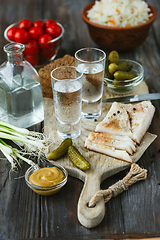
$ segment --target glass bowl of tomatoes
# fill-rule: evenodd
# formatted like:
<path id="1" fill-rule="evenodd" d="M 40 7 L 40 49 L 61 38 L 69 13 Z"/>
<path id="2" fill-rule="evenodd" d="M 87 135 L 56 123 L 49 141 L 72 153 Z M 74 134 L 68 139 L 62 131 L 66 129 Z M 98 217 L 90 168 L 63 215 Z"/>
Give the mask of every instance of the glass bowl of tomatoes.
<path id="1" fill-rule="evenodd" d="M 40 67 L 45 65 L 54 60 L 61 46 L 63 39 L 64 33 L 64 29 L 62 25 L 58 22 L 52 19 L 44 20 L 46 21 L 38 20 L 37 20 L 33 22 L 28 19 L 24 19 L 19 22 L 14 23 L 10 25 L 6 28 L 4 32 L 4 36 L 8 43 L 9 42 L 15 42 L 24 44 L 25 48 L 24 52 L 24 59 L 26 60 L 35 67 Z"/>

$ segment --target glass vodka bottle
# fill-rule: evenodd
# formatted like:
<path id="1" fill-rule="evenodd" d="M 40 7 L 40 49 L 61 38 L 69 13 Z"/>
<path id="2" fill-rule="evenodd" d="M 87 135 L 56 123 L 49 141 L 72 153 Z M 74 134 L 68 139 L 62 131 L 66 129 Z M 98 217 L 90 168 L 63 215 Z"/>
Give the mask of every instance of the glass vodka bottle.
<path id="1" fill-rule="evenodd" d="M 23 53 L 25 46 L 19 43 L 10 43 L 4 46 L 4 50 L 7 55 L 7 61 L 0 66 L 0 120 L 7 122 L 19 127 L 24 127 L 26 128 L 38 123 L 42 122 L 44 120 L 43 97 L 42 92 L 42 88 L 40 82 L 40 78 L 36 70 L 32 66 L 29 62 L 23 60 Z"/>

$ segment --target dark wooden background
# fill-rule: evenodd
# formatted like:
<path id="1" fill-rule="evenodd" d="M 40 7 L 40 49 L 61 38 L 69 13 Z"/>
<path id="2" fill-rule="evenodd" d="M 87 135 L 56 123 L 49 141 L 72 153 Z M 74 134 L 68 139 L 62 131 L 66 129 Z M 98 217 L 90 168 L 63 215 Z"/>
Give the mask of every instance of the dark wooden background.
<path id="1" fill-rule="evenodd" d="M 151 146 L 147 150 L 139 161 L 138 164 L 148 170 L 148 176 L 146 181 L 141 181 L 130 187 L 130 189 L 115 198 L 111 199 L 106 205 L 106 212 L 105 217 L 99 226 L 92 229 L 87 229 L 80 225 L 77 218 L 77 206 L 78 200 L 83 184 L 80 180 L 70 177 L 66 185 L 58 194 L 48 197 L 44 197 L 37 195 L 26 186 L 24 179 L 24 172 L 28 167 L 25 163 L 18 173 L 14 174 L 9 171 L 10 166 L 0 153 L 0 238 L 5 240 L 10 239 L 106 239 L 139 238 L 160 237 L 160 184 L 159 186 L 160 179 L 160 99 L 153 102 L 156 108 L 156 112 L 151 126 L 149 130 L 152 133 L 157 134 L 157 138 Z M 6 60 L 6 56 L 2 49 L 5 44 L 3 33 L 5 28 L 10 24 L 25 18 L 32 20 L 43 19 L 54 19 L 62 23 L 65 29 L 65 34 L 63 43 L 60 51 L 57 57 L 62 57 L 65 53 L 73 55 L 78 48 L 96 46 L 89 36 L 86 25 L 81 18 L 81 12 L 84 6 L 92 1 L 89 0 L 0 0 L 0 64 Z M 147 2 L 154 6 L 157 12 L 157 18 L 145 43 L 136 49 L 125 53 L 120 53 L 121 58 L 136 60 L 143 65 L 145 72 L 145 80 L 149 88 L 150 92 L 160 92 L 160 0 L 148 0 Z M 101 188 L 105 189 L 124 177 L 128 171 L 128 169 L 111 177 L 103 182 Z"/>

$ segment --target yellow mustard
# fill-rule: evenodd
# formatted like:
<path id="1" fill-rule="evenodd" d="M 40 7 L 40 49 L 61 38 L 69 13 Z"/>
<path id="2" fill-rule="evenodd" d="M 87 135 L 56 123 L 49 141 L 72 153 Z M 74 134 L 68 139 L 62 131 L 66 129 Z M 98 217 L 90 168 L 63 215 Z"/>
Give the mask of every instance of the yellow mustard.
<path id="1" fill-rule="evenodd" d="M 55 167 L 45 167 L 37 170 L 29 177 L 29 181 L 33 184 L 38 186 L 47 187 L 53 186 L 56 185 L 61 182 L 65 178 L 64 174 L 59 168 Z"/>

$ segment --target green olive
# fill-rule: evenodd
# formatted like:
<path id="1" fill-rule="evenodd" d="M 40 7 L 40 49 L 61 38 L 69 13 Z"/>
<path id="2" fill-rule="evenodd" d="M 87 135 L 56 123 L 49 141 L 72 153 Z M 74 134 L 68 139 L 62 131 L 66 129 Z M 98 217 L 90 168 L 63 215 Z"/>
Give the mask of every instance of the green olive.
<path id="1" fill-rule="evenodd" d="M 129 80 L 136 77 L 137 76 L 135 72 L 129 71 L 131 72 L 117 71 L 114 73 L 114 78 L 117 80 Z"/>
<path id="2" fill-rule="evenodd" d="M 111 51 L 108 57 L 109 63 L 113 63 L 118 64 L 119 62 L 119 55 L 117 51 L 113 50 L 114 51 Z"/>

